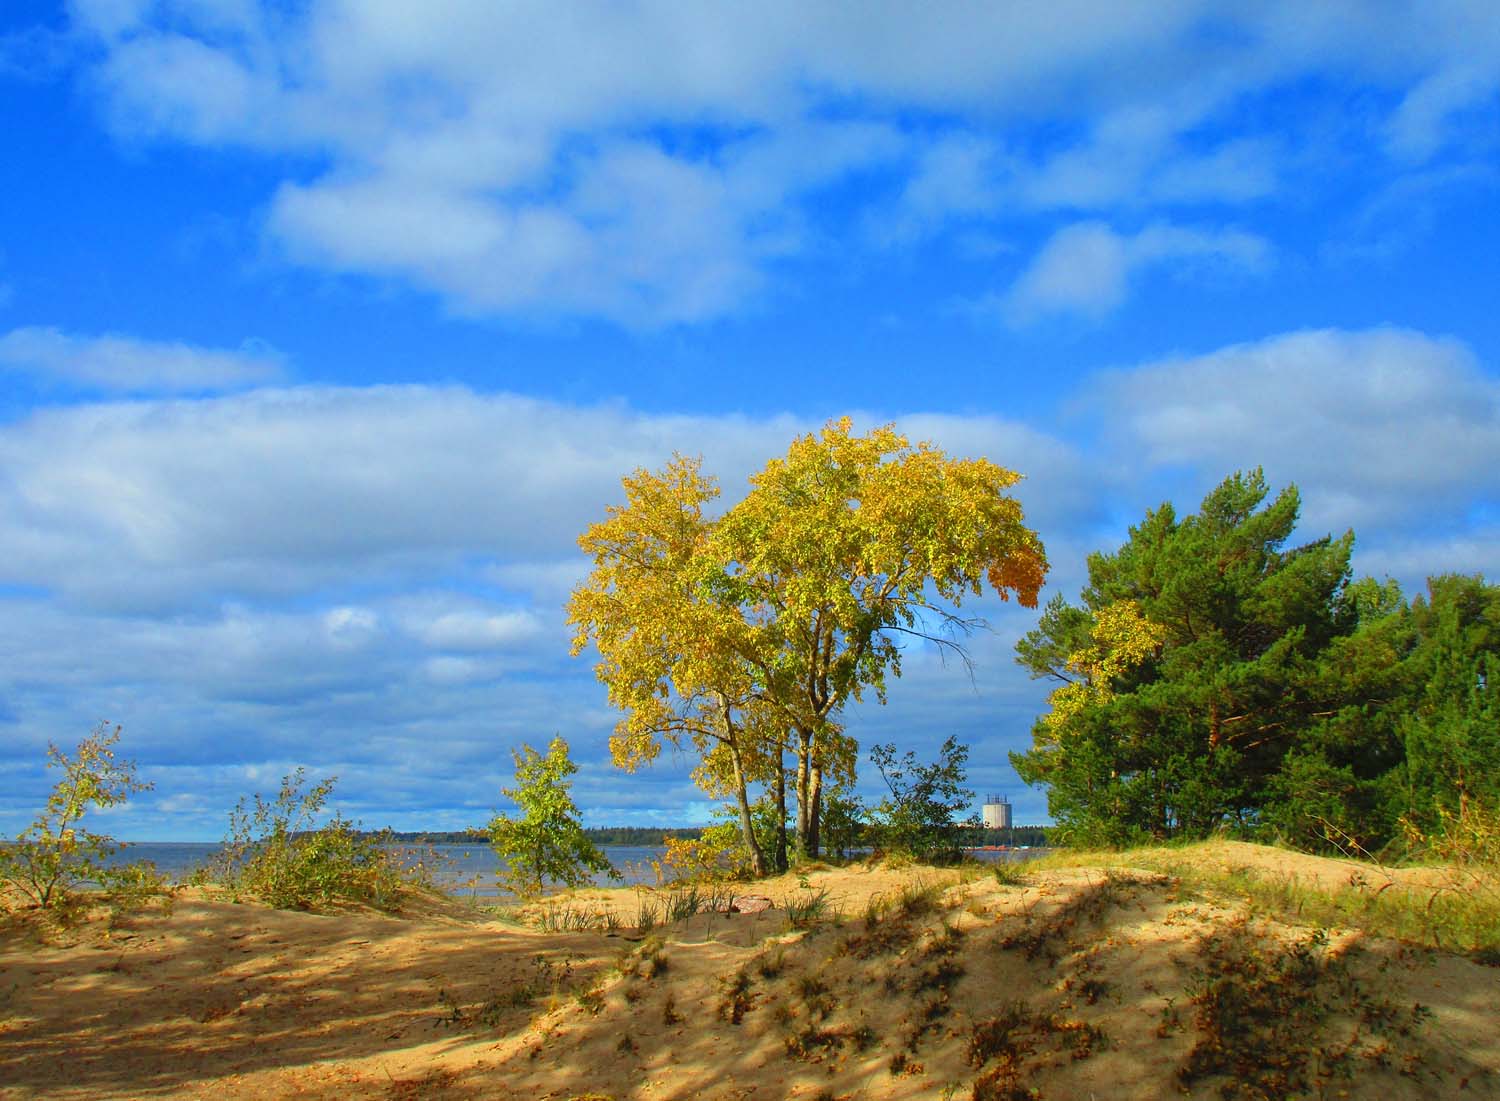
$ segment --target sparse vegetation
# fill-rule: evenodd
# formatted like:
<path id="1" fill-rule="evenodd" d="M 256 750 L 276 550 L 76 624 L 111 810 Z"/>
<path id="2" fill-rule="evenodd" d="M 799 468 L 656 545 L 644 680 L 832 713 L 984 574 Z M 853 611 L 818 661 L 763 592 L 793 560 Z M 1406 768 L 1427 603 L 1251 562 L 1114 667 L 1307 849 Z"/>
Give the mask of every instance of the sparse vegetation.
<path id="1" fill-rule="evenodd" d="M 1423 1057 L 1410 1040 L 1430 1014 L 1421 1004 L 1399 1005 L 1371 992 L 1356 976 L 1345 953 L 1331 949 L 1326 932 L 1318 931 L 1288 942 L 1247 921 L 1241 920 L 1203 937 L 1189 989 L 1197 1041 L 1179 1075 L 1184 1087 L 1209 1078 L 1220 1082 L 1220 1095 L 1227 1099 L 1285 1098 L 1320 1090 L 1350 1075 L 1353 1063 L 1363 1056 L 1394 1062 L 1404 1074 L 1421 1074 Z"/>
<path id="2" fill-rule="evenodd" d="M 338 814 L 322 825 L 316 824 L 337 780 L 331 776 L 304 790 L 305 770 L 299 769 L 283 778 L 275 799 L 269 802 L 257 793 L 250 804 L 242 799 L 231 812 L 229 832 L 216 856 L 194 878 L 219 883 L 235 897 L 250 895 L 269 905 L 287 909 L 315 909 L 340 900 L 364 903 L 380 909 L 394 909 L 410 889 L 431 887 L 432 868 L 428 859 L 390 843 L 387 834 L 360 832 L 355 824 Z"/>
<path id="3" fill-rule="evenodd" d="M 55 920 L 66 923 L 76 917 L 87 901 L 79 888 L 92 884 L 116 911 L 128 910 L 152 901 L 171 901 L 166 882 L 148 862 L 113 864 L 108 860 L 126 847 L 109 836 L 83 829 L 79 823 L 91 809 L 105 809 L 121 805 L 132 795 L 150 789 L 152 785 L 138 780 L 133 762 L 116 760 L 113 748 L 120 737 L 120 728 L 101 724 L 69 756 L 53 745 L 48 746 L 48 766 L 62 772 L 38 817 L 11 842 L 0 842 L 0 885 Z"/>
<path id="4" fill-rule="evenodd" d="M 515 1011 L 529 1009 L 545 996 L 554 1004 L 568 996 L 592 1015 L 597 1013 L 603 1006 L 602 991 L 592 985 L 573 989 L 574 960 L 568 956 L 554 957 L 538 953 L 531 959 L 529 977 L 493 993 L 482 1001 L 471 1006 L 463 1006 L 445 989 L 439 989 L 438 1000 L 444 1011 L 439 1020 L 439 1024 L 461 1028 L 496 1028 L 509 1019 Z"/>
<path id="5" fill-rule="evenodd" d="M 808 929 L 820 922 L 835 916 L 834 907 L 830 900 L 830 892 L 824 887 L 816 890 L 808 890 L 797 896 L 791 896 L 784 900 L 783 907 L 788 927 L 794 929 Z"/>
<path id="6" fill-rule="evenodd" d="M 667 970 L 668 964 L 661 938 L 651 936 L 622 957 L 618 966 L 621 975 L 627 978 L 641 978 L 649 980 L 658 976 Z"/>
<path id="7" fill-rule="evenodd" d="M 1107 869 L 1101 878 L 1078 891 L 1059 905 L 1040 915 L 1028 910 L 1019 929 L 1006 934 L 1000 941 L 1001 948 L 1021 950 L 1028 960 L 1042 957 L 1053 962 L 1069 948 L 1074 930 L 1084 923 L 1097 926 L 1102 923 L 1109 909 L 1122 903 L 1137 888 L 1163 889 L 1171 886 L 1172 881 L 1166 876 L 1149 877 Z"/>
<path id="8" fill-rule="evenodd" d="M 546 932 L 593 932 L 612 933 L 618 931 L 621 925 L 619 915 L 609 906 L 590 906 L 564 901 L 541 906 L 530 912 L 537 928 Z"/>
<path id="9" fill-rule="evenodd" d="M 719 1017 L 736 1025 L 740 1024 L 755 1002 L 751 994 L 752 981 L 748 972 L 742 967 L 723 982 L 723 994 L 718 1011 Z"/>
<path id="10" fill-rule="evenodd" d="M 663 912 L 662 906 L 652 896 L 642 893 L 637 893 L 637 911 L 634 925 L 638 932 L 645 934 L 650 932 L 661 923 Z"/>
<path id="11" fill-rule="evenodd" d="M 1020 886 L 1025 884 L 1029 877 L 1026 869 L 1016 862 L 1001 860 L 994 863 L 991 867 L 991 873 L 996 883 L 1007 886 Z"/>

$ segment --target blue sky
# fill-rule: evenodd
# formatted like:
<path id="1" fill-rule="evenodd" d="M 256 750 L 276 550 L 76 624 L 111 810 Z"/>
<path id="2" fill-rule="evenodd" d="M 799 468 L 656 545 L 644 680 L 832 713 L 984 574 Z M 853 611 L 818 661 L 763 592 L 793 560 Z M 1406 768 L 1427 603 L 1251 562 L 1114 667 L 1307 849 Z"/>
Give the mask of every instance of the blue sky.
<path id="1" fill-rule="evenodd" d="M 339 777 L 337 804 L 371 826 L 462 828 L 503 807 L 512 747 L 563 733 L 582 767 L 575 793 L 590 824 L 697 822 L 707 810 L 679 760 L 627 777 L 606 764 L 611 715 L 586 659 L 569 659 L 560 605 L 584 571 L 573 539 L 619 497 L 619 476 L 683 452 L 703 455 L 730 497 L 795 435 L 847 413 L 1023 472 L 1022 501 L 1050 550 L 1053 591 L 1076 594 L 1089 550 L 1115 547 L 1144 509 L 1168 498 L 1189 509 L 1228 472 L 1254 466 L 1303 489 L 1305 537 L 1356 530 L 1356 572 L 1397 578 L 1410 593 L 1435 571 L 1500 572 L 1500 21 L 1489 2 L 916 4 L 541 4 L 376 0 L 7 3 L 0 22 L 0 833 L 20 828 L 46 793 L 45 743 L 73 744 L 101 718 L 125 726 L 123 747 L 157 788 L 106 821 L 123 838 L 216 838 L 232 802 L 298 766 Z M 1046 691 L 1014 666 L 1010 648 L 1035 615 L 987 601 L 973 676 L 915 650 L 886 707 L 857 707 L 850 730 L 929 753 L 951 732 L 970 742 L 973 787 L 1010 795 L 1023 822 L 1044 817 L 1043 794 L 1019 786 L 1005 752 L 1025 745 Z"/>

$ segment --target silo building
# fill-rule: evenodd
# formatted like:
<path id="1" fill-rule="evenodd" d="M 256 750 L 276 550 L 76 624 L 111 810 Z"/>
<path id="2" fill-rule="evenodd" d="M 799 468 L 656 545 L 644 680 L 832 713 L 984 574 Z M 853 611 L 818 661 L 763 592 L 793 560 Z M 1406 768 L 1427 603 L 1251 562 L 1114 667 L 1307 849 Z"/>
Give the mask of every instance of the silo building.
<path id="1" fill-rule="evenodd" d="M 982 820 L 984 828 L 1007 830 L 1012 827 L 1012 806 L 1005 797 L 997 795 L 989 795 L 982 807 Z"/>

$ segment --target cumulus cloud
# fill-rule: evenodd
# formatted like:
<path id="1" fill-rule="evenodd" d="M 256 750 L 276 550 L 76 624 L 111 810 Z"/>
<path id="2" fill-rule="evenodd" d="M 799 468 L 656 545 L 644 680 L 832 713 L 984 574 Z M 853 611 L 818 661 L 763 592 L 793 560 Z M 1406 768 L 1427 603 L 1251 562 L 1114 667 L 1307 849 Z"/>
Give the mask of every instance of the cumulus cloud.
<path id="1" fill-rule="evenodd" d="M 1133 463 L 1188 468 L 1216 479 L 1234 470 L 1264 465 L 1273 483 L 1297 482 L 1304 493 L 1304 520 L 1311 531 L 1339 531 L 1349 526 L 1377 537 L 1399 524 L 1461 518 L 1478 502 L 1497 503 L 1495 472 L 1500 465 L 1500 385 L 1478 368 L 1471 352 L 1461 342 L 1388 327 L 1360 332 L 1329 330 L 1299 332 L 1230 347 L 1204 356 L 1165 360 L 1097 379 L 1091 401 Z M 1468 568 L 1485 568 L 1483 555 Z"/>
<path id="2" fill-rule="evenodd" d="M 472 314 L 604 316 L 637 327 L 709 320 L 754 303 L 777 259 L 819 247 L 824 190 L 881 175 L 898 197 L 875 237 L 901 241 L 973 218 L 998 223 L 1039 211 L 1163 208 L 1187 204 L 1241 204 L 1276 194 L 1288 155 L 1313 155 L 1321 134 L 1289 152 L 1243 105 L 1309 77 L 1370 81 L 1399 101 L 1385 127 L 1393 150 L 1430 151 L 1482 101 L 1500 49 L 1483 1 L 1374 12 L 1268 4 L 1229 15 L 1203 0 L 1145 7 L 1081 1 L 965 9 L 960 18 L 902 5 L 873 5 L 851 21 L 841 9 L 810 10 L 804 5 L 478 5 L 459 0 L 424 5 L 417 16 L 397 4 L 178 4 L 81 0 L 71 7 L 75 32 L 89 43 L 89 80 L 115 130 L 126 137 L 245 149 L 264 157 L 281 180 L 268 197 L 267 233 L 291 260 L 320 268 L 388 277 L 437 294 L 453 309 Z"/>
<path id="3" fill-rule="evenodd" d="M 203 392 L 245 388 L 278 380 L 284 373 L 283 357 L 261 342 L 249 341 L 236 350 L 206 348 L 179 342 L 155 342 L 114 334 L 92 337 L 76 336 L 50 327 L 22 327 L 0 335 L 0 368 L 27 373 L 43 381 L 68 384 L 109 392 Z"/>
<path id="4" fill-rule="evenodd" d="M 1207 263 L 1253 272 L 1266 267 L 1271 247 L 1260 237 L 1234 230 L 1204 230 L 1158 223 L 1131 235 L 1120 234 L 1102 222 L 1081 222 L 1055 232 L 1009 290 L 1001 305 L 1007 321 L 1013 325 L 1024 325 L 1049 315 L 1070 314 L 1097 319 L 1113 311 L 1125 301 L 1132 278 L 1154 266 L 1175 269 Z"/>
<path id="5" fill-rule="evenodd" d="M 674 452 L 701 453 L 732 499 L 749 473 L 819 422 L 780 417 L 646 416 L 618 406 L 591 407 L 425 386 L 268 390 L 202 401 L 112 404 L 50 409 L 0 429 L 1 552 L 7 582 L 39 586 L 91 607 L 176 608 L 231 597 L 283 597 L 335 586 L 420 577 L 476 562 L 479 569 L 517 569 L 576 559 L 575 536 L 620 494 L 619 477 L 637 467 L 660 467 Z M 1062 487 L 1070 463 L 1068 447 L 1042 433 L 1000 419 L 916 418 L 908 424 L 913 434 L 957 439 L 968 453 L 982 453 L 1040 479 L 1039 507 L 1056 514 L 1078 498 Z M 503 620 L 487 629 L 518 629 L 518 624 Z"/>

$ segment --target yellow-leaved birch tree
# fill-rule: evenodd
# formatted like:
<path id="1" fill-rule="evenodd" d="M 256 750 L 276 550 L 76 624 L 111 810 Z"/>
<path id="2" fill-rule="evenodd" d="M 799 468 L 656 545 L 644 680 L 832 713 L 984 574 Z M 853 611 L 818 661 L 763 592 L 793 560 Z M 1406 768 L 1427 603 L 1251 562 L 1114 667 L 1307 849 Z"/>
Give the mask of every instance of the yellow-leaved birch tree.
<path id="1" fill-rule="evenodd" d="M 704 583 L 716 570 L 704 506 L 718 496 L 717 482 L 701 473 L 701 461 L 678 456 L 660 474 L 641 470 L 623 479 L 627 504 L 609 508 L 607 518 L 591 526 L 579 539 L 580 547 L 595 561 L 592 573 L 571 595 L 566 614 L 575 631 L 574 655 L 592 641 L 601 656 L 595 671 L 607 688 L 610 704 L 623 712 L 610 742 L 614 763 L 630 771 L 657 758 L 664 743 L 679 747 L 690 745 L 701 758 L 697 779 L 710 793 L 732 795 L 739 810 L 742 836 L 757 875 L 769 869 L 754 834 L 747 789 L 752 759 L 763 757 L 749 743 L 760 727 L 752 710 L 757 702 L 752 668 L 740 657 L 748 627 L 736 606 L 713 599 Z"/>
<path id="2" fill-rule="evenodd" d="M 719 493 L 698 460 L 676 457 L 659 475 L 642 470 L 624 479 L 627 501 L 579 538 L 595 569 L 568 602 L 576 655 L 591 641 L 601 654 L 596 671 L 623 714 L 611 743 L 616 761 L 629 769 L 656 757 L 663 742 L 692 745 L 702 756 L 697 778 L 707 789 L 734 795 L 752 863 L 760 871 L 767 862 L 753 835 L 746 785 L 755 781 L 781 784 L 763 772 L 789 748 L 795 761 L 796 844 L 803 856 L 818 853 L 821 793 L 827 776 L 852 780 L 857 746 L 838 721 L 843 707 L 869 689 L 884 703 L 887 672 L 900 676 L 901 636 L 921 637 L 966 657 L 958 638 L 982 622 L 957 614 L 962 601 L 990 589 L 1034 607 L 1047 567 L 1043 546 L 1009 491 L 1021 477 L 985 459 L 953 459 L 928 444 L 913 445 L 889 425 L 858 436 L 846 418 L 792 442 L 788 454 L 752 477 L 748 495 L 716 521 L 703 510 Z"/>
<path id="3" fill-rule="evenodd" d="M 957 638 L 982 623 L 956 614 L 965 598 L 981 595 L 986 582 L 1000 596 L 1034 608 L 1047 568 L 1044 548 L 1009 491 L 1021 476 L 986 459 L 953 459 L 926 442 L 914 446 L 891 425 L 858 436 L 847 417 L 792 442 L 787 455 L 751 478 L 751 492 L 714 526 L 712 557 L 723 564 L 713 584 L 721 599 L 737 604 L 749 626 L 741 656 L 755 671 L 757 688 L 789 729 L 796 764 L 797 844 L 802 855 L 815 855 L 819 847 L 819 815 L 824 775 L 834 769 L 853 771 L 855 743 L 834 720 L 848 702 L 870 689 L 884 703 L 887 673 L 901 675 L 901 636 L 918 636 L 966 657 Z"/>

